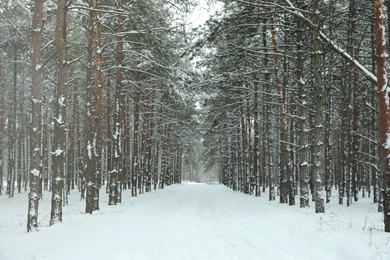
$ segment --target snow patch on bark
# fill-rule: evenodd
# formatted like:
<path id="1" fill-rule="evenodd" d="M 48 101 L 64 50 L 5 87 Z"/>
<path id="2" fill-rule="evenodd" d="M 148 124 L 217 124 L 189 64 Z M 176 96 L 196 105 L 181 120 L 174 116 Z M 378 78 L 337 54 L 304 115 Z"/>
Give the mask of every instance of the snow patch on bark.
<path id="1" fill-rule="evenodd" d="M 57 124 L 62 125 L 64 124 L 63 118 L 61 114 L 60 114 L 58 118 L 54 117 L 53 117 L 55 121 L 56 119 Z"/>
<path id="2" fill-rule="evenodd" d="M 41 176 L 40 175 L 40 171 L 39 170 L 34 168 L 34 169 L 29 172 L 34 176 L 37 177 Z"/>
<path id="3" fill-rule="evenodd" d="M 52 155 L 57 156 L 57 157 L 61 155 L 61 154 L 65 152 L 64 150 L 58 149 L 52 153 Z"/>
<path id="4" fill-rule="evenodd" d="M 61 95 L 58 100 L 58 103 L 60 107 L 66 107 L 65 102 L 65 96 L 63 95 Z"/>
<path id="5" fill-rule="evenodd" d="M 92 159 L 92 151 L 93 147 L 89 141 L 88 140 L 87 148 L 87 152 L 89 160 L 90 159 Z"/>
<path id="6" fill-rule="evenodd" d="M 390 149 L 390 133 L 386 133 L 386 138 L 385 143 L 383 143 L 384 150 L 385 149 Z"/>

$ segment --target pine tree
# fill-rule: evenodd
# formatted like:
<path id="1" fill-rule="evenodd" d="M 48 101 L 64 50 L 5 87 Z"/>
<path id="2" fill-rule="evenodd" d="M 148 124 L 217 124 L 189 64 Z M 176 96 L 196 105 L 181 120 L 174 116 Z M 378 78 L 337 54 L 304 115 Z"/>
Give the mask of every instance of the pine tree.
<path id="1" fill-rule="evenodd" d="M 376 58 L 378 99 L 379 113 L 379 134 L 381 162 L 381 172 L 383 180 L 383 207 L 385 232 L 390 232 L 390 171 L 389 164 L 390 156 L 389 134 L 390 130 L 389 119 L 390 115 L 389 94 L 388 89 L 386 59 L 387 58 L 386 51 L 386 43 L 384 29 L 384 0 L 374 0 L 374 10 L 375 32 Z"/>
<path id="2" fill-rule="evenodd" d="M 54 118 L 54 137 L 52 157 L 53 161 L 52 186 L 52 196 L 51 213 L 50 226 L 58 222 L 62 222 L 62 206 L 64 198 L 65 170 L 65 157 L 67 153 L 66 150 L 66 127 L 65 123 L 66 117 L 66 98 L 67 94 L 68 72 L 67 47 L 66 44 L 66 24 L 67 4 L 67 0 L 60 0 L 57 5 L 55 39 L 55 43 L 57 51 L 58 69 L 58 75 L 56 91 L 56 98 Z"/>
<path id="3" fill-rule="evenodd" d="M 41 113 L 42 91 L 42 65 L 41 42 L 43 23 L 43 6 L 44 0 L 34 0 L 34 10 L 32 22 L 32 45 L 33 49 L 32 56 L 32 86 L 33 84 L 31 95 L 32 104 L 31 113 L 31 124 L 30 145 L 31 149 L 30 156 L 30 187 L 28 211 L 27 226 L 27 232 L 33 231 L 33 229 L 38 229 L 38 216 L 39 192 L 42 175 L 40 169 L 40 148 L 41 140 L 40 142 L 41 130 Z"/>

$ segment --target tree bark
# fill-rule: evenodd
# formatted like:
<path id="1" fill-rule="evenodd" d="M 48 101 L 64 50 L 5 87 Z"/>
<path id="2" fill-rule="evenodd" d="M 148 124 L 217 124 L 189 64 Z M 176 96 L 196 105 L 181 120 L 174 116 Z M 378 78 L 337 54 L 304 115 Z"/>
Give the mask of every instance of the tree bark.
<path id="1" fill-rule="evenodd" d="M 102 122 L 103 113 L 102 109 L 103 103 L 102 71 L 103 61 L 102 36 L 101 14 L 98 10 L 98 6 L 96 6 L 95 15 L 95 25 L 96 29 L 95 42 L 95 64 L 96 68 L 95 81 L 95 89 L 96 93 L 95 102 L 95 121 L 96 135 L 94 148 L 94 152 L 97 160 L 95 160 L 96 166 L 96 172 L 95 176 L 96 180 L 96 187 L 94 197 L 94 210 L 99 210 L 99 197 L 98 193 L 101 186 L 102 180 L 102 142 Z"/>
<path id="2" fill-rule="evenodd" d="M 274 23 L 273 14 L 271 10 L 270 15 L 270 20 L 271 28 L 272 42 L 274 58 L 274 64 L 276 91 L 278 98 L 279 113 L 280 127 L 280 188 L 280 203 L 287 203 L 288 201 L 287 173 L 288 169 L 288 149 L 287 145 L 288 141 L 288 137 L 286 121 L 286 115 L 284 109 L 284 99 L 283 94 L 281 88 L 281 81 L 279 75 L 279 57 L 277 44 L 276 39 L 276 33 L 273 25 Z"/>
<path id="3" fill-rule="evenodd" d="M 257 77 L 257 73 L 253 74 L 254 85 L 253 106 L 253 128 L 254 134 L 253 132 L 254 137 L 252 153 L 253 153 L 253 159 L 252 174 L 254 181 L 255 185 L 254 190 L 255 196 L 259 196 L 261 195 L 260 190 L 259 169 L 259 139 L 260 141 L 259 134 L 259 120 L 258 115 L 259 115 L 258 111 L 259 103 L 259 86 Z"/>
<path id="4" fill-rule="evenodd" d="M 387 78 L 386 45 L 384 27 L 384 0 L 374 0 L 374 13 L 375 35 L 376 57 L 377 89 L 378 93 L 379 121 L 379 141 L 381 145 L 380 147 L 381 167 L 381 172 L 383 180 L 383 186 L 382 190 L 383 198 L 383 202 L 384 222 L 385 232 L 390 232 L 390 106 L 389 102 L 390 96 Z"/>
<path id="5" fill-rule="evenodd" d="M 66 134 L 65 130 L 66 108 L 66 97 L 68 74 L 68 67 L 66 47 L 66 24 L 67 0 L 59 0 L 57 5 L 55 39 L 55 44 L 57 51 L 58 71 L 58 75 L 56 91 L 56 99 L 54 119 L 54 130 L 53 147 L 54 151 L 51 153 L 53 162 L 52 185 L 51 215 L 50 224 L 51 225 L 62 221 L 62 205 L 64 192 L 65 174 L 64 160 L 66 155 Z"/>
<path id="6" fill-rule="evenodd" d="M 115 122 L 114 147 L 114 159 L 113 168 L 110 172 L 110 180 L 109 205 L 116 205 L 117 203 L 121 203 L 122 191 L 122 183 L 124 172 L 124 155 L 125 149 L 124 140 L 125 118 L 124 102 L 123 85 L 122 81 L 123 79 L 123 68 L 122 70 L 123 62 L 123 37 L 121 34 L 123 30 L 123 23 L 124 19 L 122 15 L 119 14 L 117 20 L 117 37 L 116 60 L 116 92 L 115 96 L 116 106 L 115 110 L 116 112 Z M 119 10 L 123 10 L 123 5 L 122 1 L 117 1 L 117 6 Z"/>
<path id="7" fill-rule="evenodd" d="M 308 151 L 307 134 L 306 135 L 307 129 L 306 125 L 307 123 L 307 108 L 306 110 L 307 103 L 306 98 L 305 83 L 303 71 L 304 71 L 303 42 L 303 27 L 302 22 L 297 18 L 297 58 L 296 77 L 298 88 L 298 97 L 299 101 L 298 114 L 298 120 L 297 125 L 298 131 L 298 144 L 299 148 L 298 157 L 299 171 L 300 181 L 299 179 L 300 187 L 300 207 L 302 208 L 309 207 L 309 170 L 310 168 Z M 300 2 L 299 9 L 304 4 Z"/>
<path id="8" fill-rule="evenodd" d="M 95 0 L 89 0 L 89 7 L 90 9 L 88 19 L 88 25 L 87 60 L 86 82 L 87 90 L 87 108 L 85 120 L 85 150 L 84 154 L 85 158 L 84 174 L 83 179 L 86 191 L 86 213 L 92 214 L 93 211 L 98 210 L 96 207 L 96 200 L 98 200 L 99 189 L 98 188 L 98 179 L 96 165 L 97 158 L 94 150 L 96 146 L 96 141 L 97 135 L 95 122 L 96 116 L 96 89 L 94 86 L 92 78 L 93 48 L 93 36 L 94 14 L 96 6 Z M 81 194 L 85 194 L 83 190 Z"/>
<path id="9" fill-rule="evenodd" d="M 316 213 L 325 213 L 322 182 L 325 172 L 325 166 L 324 161 L 325 161 L 324 138 L 324 121 L 323 117 L 324 111 L 324 87 L 322 77 L 322 60 L 320 34 L 319 7 L 320 1 L 316 0 L 312 2 L 313 22 L 315 26 L 312 31 L 313 43 L 313 59 L 314 89 L 314 105 L 315 109 L 314 120 L 314 137 L 313 144 L 314 148 L 313 175 L 314 188 L 315 210 Z"/>
<path id="10" fill-rule="evenodd" d="M 2 195 L 3 185 L 3 156 L 4 144 L 3 140 L 4 136 L 3 134 L 4 132 L 4 98 L 2 94 L 0 97 L 0 181 L 0 196 Z M 1 59 L 0 61 L 0 93 L 4 93 L 3 84 L 3 64 Z"/>
<path id="11" fill-rule="evenodd" d="M 40 163 L 41 159 L 40 154 L 40 147 L 41 143 L 40 139 L 41 133 L 41 113 L 42 91 L 42 55 L 41 50 L 42 34 L 41 34 L 43 23 L 42 24 L 43 12 L 43 6 L 44 0 L 35 0 L 34 5 L 34 9 L 32 23 L 32 68 L 32 84 L 31 97 L 32 105 L 31 116 L 30 153 L 30 186 L 27 221 L 27 232 L 37 230 L 38 226 L 38 217 L 39 195 L 40 181 L 42 176 L 40 170 Z"/>
<path id="12" fill-rule="evenodd" d="M 142 73 L 140 72 L 136 72 L 136 84 L 137 84 L 134 95 L 134 133 L 132 162 L 132 196 L 137 196 L 137 185 L 140 180 L 138 179 L 139 177 L 139 166 L 140 168 L 139 161 L 140 163 L 139 154 L 139 132 L 140 110 L 140 105 L 141 85 Z"/>

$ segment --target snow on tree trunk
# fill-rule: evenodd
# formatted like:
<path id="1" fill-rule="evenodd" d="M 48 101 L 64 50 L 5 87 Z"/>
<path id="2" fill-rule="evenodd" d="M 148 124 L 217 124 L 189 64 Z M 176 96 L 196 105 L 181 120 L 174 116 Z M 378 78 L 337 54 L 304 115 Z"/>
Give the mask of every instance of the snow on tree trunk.
<path id="1" fill-rule="evenodd" d="M 383 180 L 383 187 L 382 191 L 383 197 L 383 204 L 384 220 L 385 232 L 390 232 L 390 91 L 388 87 L 387 76 L 387 66 L 386 61 L 387 57 L 386 50 L 386 45 L 384 21 L 385 17 L 384 10 L 384 0 L 374 0 L 374 15 L 375 33 L 377 81 L 379 116 L 379 139 L 381 146 L 380 145 L 381 168 L 381 172 Z"/>
<path id="2" fill-rule="evenodd" d="M 260 141 L 259 132 L 259 114 L 258 110 L 259 104 L 259 84 L 255 81 L 257 81 L 257 73 L 254 73 L 253 76 L 254 85 L 253 104 L 253 114 L 254 112 L 253 119 L 253 132 L 254 130 L 253 136 L 254 136 L 252 152 L 253 154 L 253 159 L 252 176 L 254 179 L 255 186 L 254 188 L 254 192 L 256 197 L 261 195 L 260 191 L 259 166 L 259 145 Z"/>
<path id="3" fill-rule="evenodd" d="M 89 11 L 88 24 L 87 61 L 86 86 L 87 84 L 87 106 L 85 128 L 85 157 L 86 162 L 85 163 L 84 176 L 86 192 L 86 213 L 92 214 L 93 210 L 98 210 L 98 201 L 99 197 L 98 180 L 96 165 L 97 160 L 95 151 L 97 134 L 95 125 L 96 111 L 96 89 L 94 86 L 92 78 L 93 42 L 94 9 L 96 8 L 96 4 L 95 0 L 89 0 L 89 7 L 92 9 Z"/>
<path id="4" fill-rule="evenodd" d="M 116 30 L 117 34 L 116 39 L 116 82 L 115 105 L 116 103 L 115 112 L 115 123 L 114 144 L 113 166 L 110 170 L 109 199 L 109 205 L 116 205 L 117 203 L 121 203 L 122 183 L 124 179 L 124 170 L 125 166 L 124 159 L 124 140 L 125 118 L 123 86 L 123 37 L 122 35 L 124 18 L 120 13 L 117 18 L 117 26 Z M 118 9 L 123 11 L 123 5 L 122 1 L 118 1 L 117 4 Z"/>
<path id="5" fill-rule="evenodd" d="M 139 169 L 140 165 L 139 164 L 140 160 L 139 155 L 140 157 L 139 150 L 139 132 L 140 110 L 140 103 L 141 87 L 141 83 L 142 73 L 140 72 L 136 72 L 136 80 L 137 84 L 134 96 L 134 133 L 133 147 L 132 170 L 132 196 L 137 196 L 137 187 L 140 181 L 139 178 Z"/>
<path id="6" fill-rule="evenodd" d="M 4 149 L 4 129 L 5 131 L 4 124 L 4 97 L 5 96 L 1 95 L 0 100 L 0 180 L 3 180 L 3 174 L 4 176 L 3 169 L 3 165 L 4 153 L 3 155 Z M 0 93 L 4 93 L 3 84 L 3 62 L 0 58 Z M 3 183 L 4 182 L 0 181 L 0 196 L 2 195 L 3 189 Z"/>
<path id="7" fill-rule="evenodd" d="M 115 205 L 118 203 L 116 199 L 118 198 L 116 193 L 117 189 L 116 184 L 117 186 L 117 163 L 118 159 L 117 145 L 118 147 L 117 140 L 118 139 L 117 135 L 118 129 L 117 131 L 116 113 L 114 121 L 115 123 L 114 128 L 114 132 L 112 132 L 111 123 L 111 88 L 110 80 L 107 81 L 107 128 L 108 126 L 107 132 L 108 136 L 107 137 L 107 161 L 108 177 L 107 190 L 109 197 L 108 205 Z"/>
<path id="8" fill-rule="evenodd" d="M 42 40 L 41 29 L 42 31 L 43 6 L 44 0 L 35 0 L 32 24 L 32 87 L 31 98 L 32 102 L 31 115 L 31 124 L 30 145 L 31 149 L 30 156 L 30 188 L 27 221 L 27 233 L 38 228 L 38 216 L 39 194 L 40 185 L 42 176 L 40 170 L 41 153 L 40 148 L 41 140 L 40 142 L 41 130 L 41 113 L 42 91 L 42 68 L 41 61 L 42 63 L 41 44 Z"/>
<path id="9" fill-rule="evenodd" d="M 274 23 L 273 14 L 271 10 L 270 14 L 270 18 L 271 30 L 272 41 L 274 60 L 274 68 L 276 88 L 276 92 L 278 96 L 279 115 L 280 125 L 280 187 L 279 185 L 280 193 L 280 203 L 287 203 L 288 201 L 287 173 L 288 169 L 288 149 L 287 145 L 288 141 L 288 132 L 286 121 L 286 114 L 284 110 L 284 99 L 281 87 L 282 83 L 279 76 L 279 57 L 278 48 L 276 40 L 276 33 L 274 27 Z"/>
<path id="10" fill-rule="evenodd" d="M 0 100 L 0 180 L 3 180 L 3 153 L 4 145 L 3 141 L 4 135 L 3 137 L 4 129 L 4 97 L 5 96 L 1 95 Z M 0 60 L 0 93 L 4 93 L 3 84 L 3 67 L 2 60 Z M 3 181 L 0 181 L 0 196 L 2 195 L 3 185 Z"/>
<path id="11" fill-rule="evenodd" d="M 107 79 L 107 83 L 106 102 L 106 115 L 107 113 L 106 122 L 107 129 L 106 133 L 106 137 L 107 141 L 106 146 L 106 151 L 107 169 L 108 173 L 106 177 L 107 182 L 106 189 L 106 193 L 109 193 L 110 189 L 111 181 L 111 177 L 110 172 L 113 168 L 113 150 L 113 142 L 112 142 L 114 138 L 112 130 L 111 109 L 111 83 L 110 79 Z M 113 205 L 111 204 L 110 203 L 111 198 L 109 194 L 109 205 Z"/>
<path id="12" fill-rule="evenodd" d="M 303 29 L 302 22 L 297 18 L 297 66 L 296 73 L 299 99 L 301 103 L 298 107 L 298 120 L 297 127 L 299 132 L 298 135 L 299 154 L 298 155 L 299 172 L 300 201 L 300 207 L 302 208 L 309 207 L 309 170 L 310 168 L 308 150 L 306 124 L 307 120 L 306 101 L 305 82 L 303 72 L 304 68 L 303 49 Z"/>
<path id="13" fill-rule="evenodd" d="M 95 158 L 96 156 L 97 160 L 95 160 L 96 166 L 95 180 L 96 186 L 93 202 L 93 210 L 99 210 L 99 195 L 98 195 L 102 180 L 102 160 L 99 159 L 102 158 L 102 119 L 103 115 L 102 108 L 103 104 L 102 81 L 103 52 L 102 47 L 102 23 L 101 19 L 103 19 L 98 9 L 95 12 L 95 25 L 96 29 L 95 42 L 95 64 L 96 68 L 95 81 L 95 89 L 96 93 L 95 100 L 95 120 L 96 136 L 94 148 Z"/>
<path id="14" fill-rule="evenodd" d="M 315 111 L 314 118 L 314 135 L 313 144 L 314 150 L 313 173 L 315 208 L 315 213 L 321 213 L 325 212 L 324 206 L 323 189 L 322 184 L 325 171 L 324 127 L 323 125 L 324 121 L 324 87 L 322 77 L 322 65 L 321 42 L 319 36 L 320 30 L 319 9 L 319 0 L 317 0 L 312 2 L 313 14 L 313 22 L 315 26 L 312 31 L 313 41 L 313 64 L 314 86 L 314 107 Z"/>
<path id="15" fill-rule="evenodd" d="M 52 185 L 52 192 L 51 213 L 50 226 L 58 222 L 62 222 L 62 207 L 65 178 L 65 172 L 64 161 L 66 153 L 66 134 L 65 130 L 66 108 L 66 95 L 68 75 L 68 68 L 66 48 L 66 24 L 67 0 L 60 0 L 57 5 L 55 41 L 55 45 L 57 50 L 58 70 L 58 77 L 56 91 L 56 98 L 54 118 L 54 130 L 53 147 L 54 151 L 51 153 L 53 162 Z"/>

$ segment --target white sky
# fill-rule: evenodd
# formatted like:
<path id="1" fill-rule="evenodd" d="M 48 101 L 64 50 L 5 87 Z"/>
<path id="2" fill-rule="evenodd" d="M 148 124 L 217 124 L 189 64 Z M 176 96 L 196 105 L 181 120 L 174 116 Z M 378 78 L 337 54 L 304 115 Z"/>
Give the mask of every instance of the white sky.
<path id="1" fill-rule="evenodd" d="M 188 20 L 188 22 L 190 27 L 197 27 L 202 24 L 206 22 L 206 21 L 210 16 L 210 14 L 212 14 L 217 10 L 222 7 L 222 3 L 215 1 L 217 2 L 211 5 L 208 5 L 206 0 L 198 0 L 198 5 L 195 9 L 193 13 L 189 15 Z"/>

